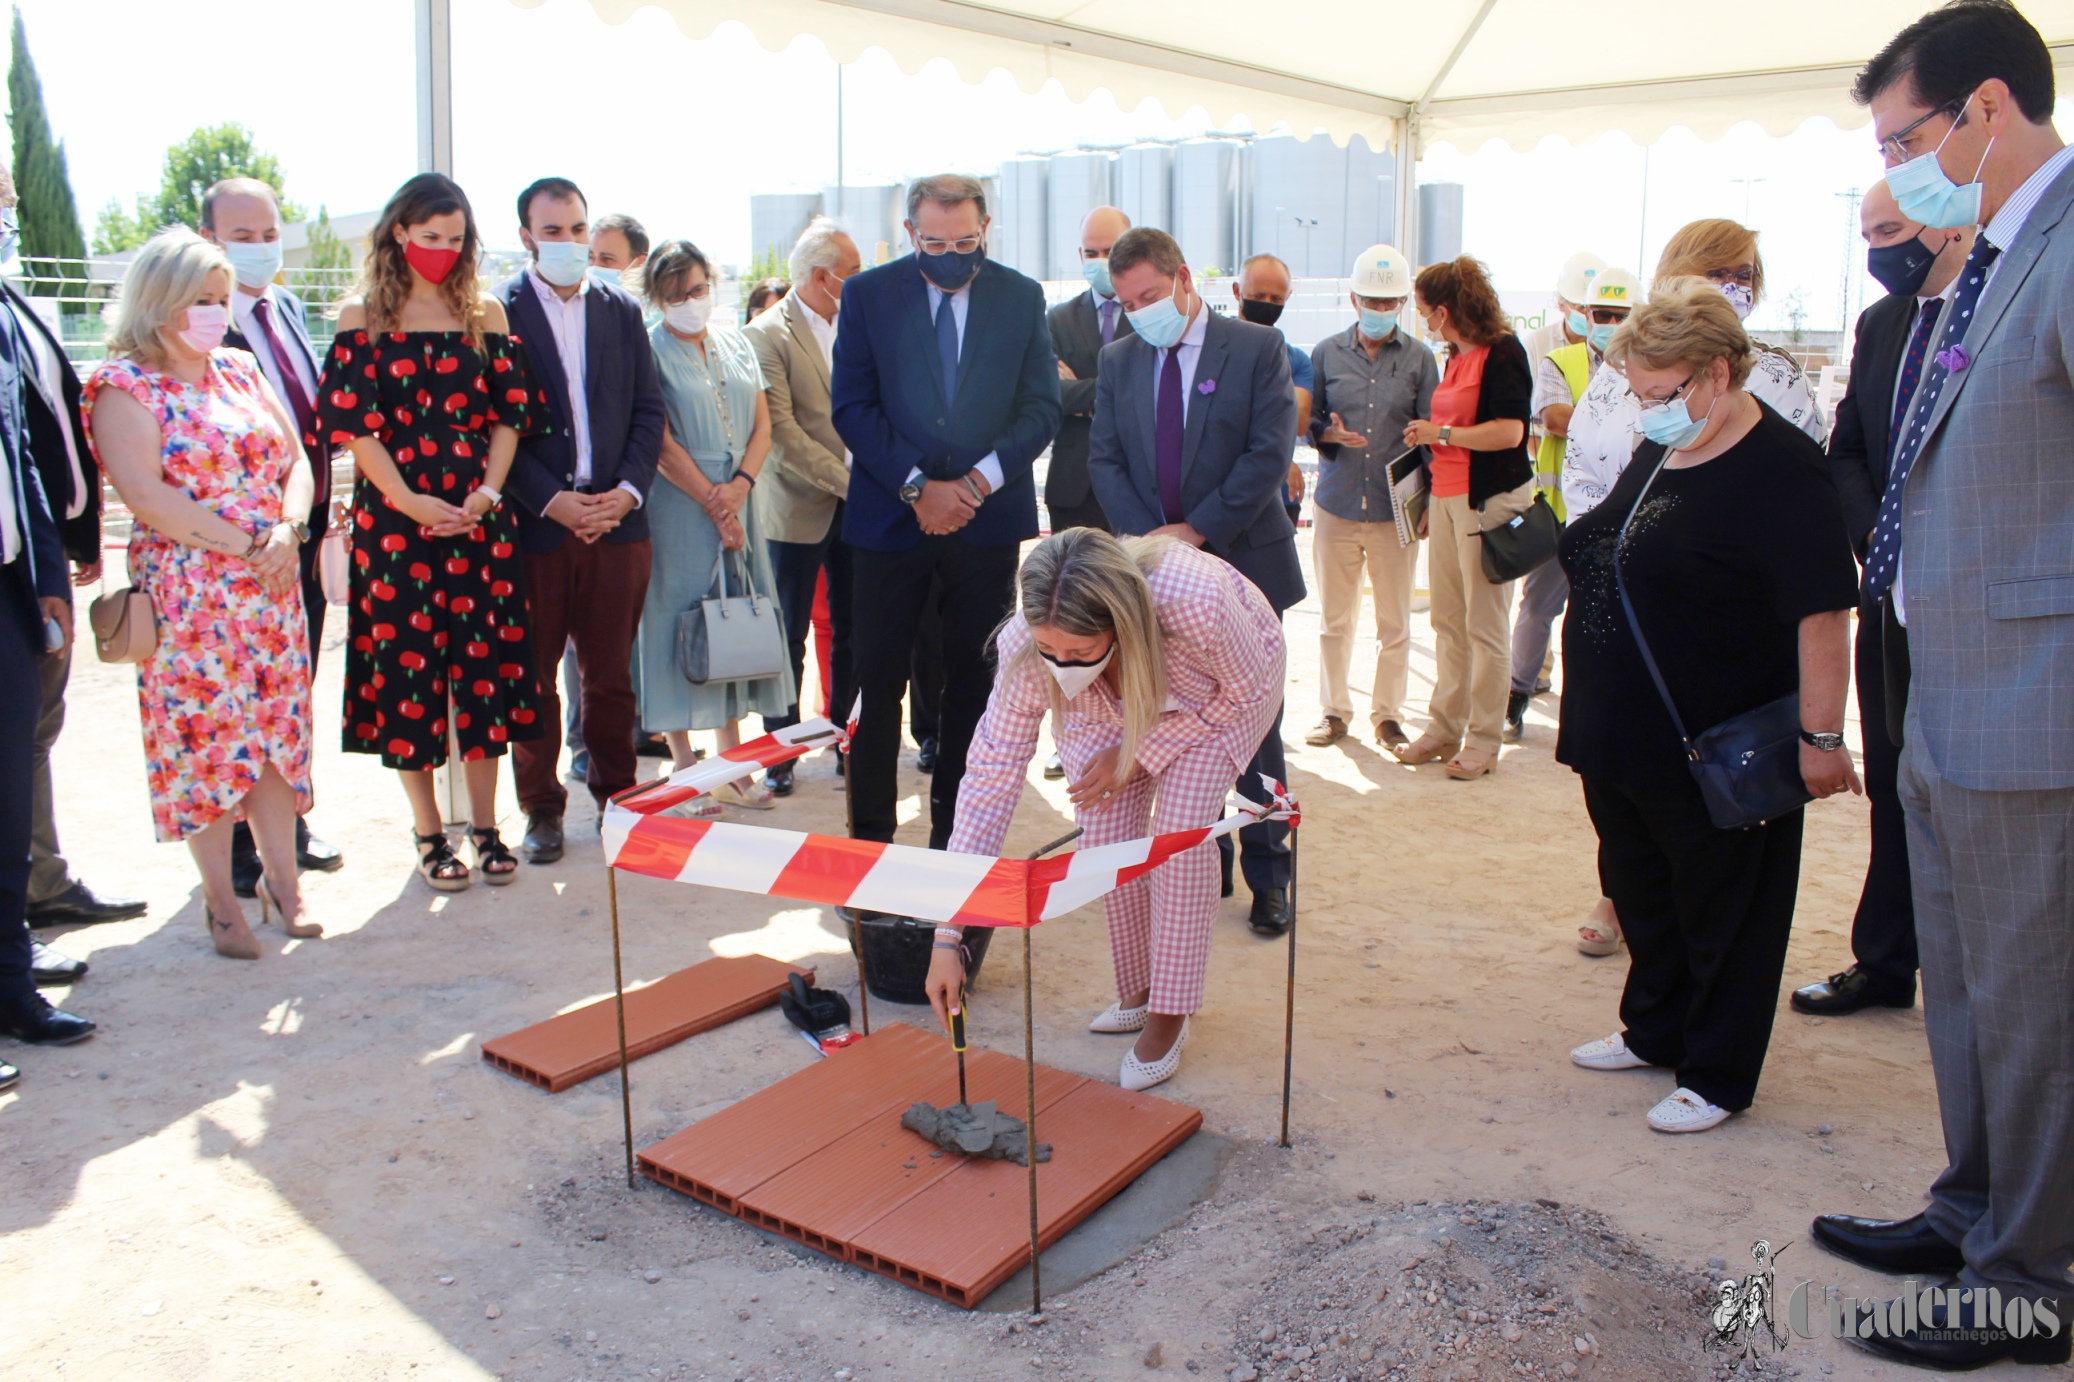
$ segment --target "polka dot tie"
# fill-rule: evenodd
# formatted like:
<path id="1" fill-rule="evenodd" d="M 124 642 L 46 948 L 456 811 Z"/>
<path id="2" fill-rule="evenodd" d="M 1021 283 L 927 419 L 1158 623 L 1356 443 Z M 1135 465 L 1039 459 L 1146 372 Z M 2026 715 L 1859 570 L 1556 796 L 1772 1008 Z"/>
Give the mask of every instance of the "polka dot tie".
<path id="1" fill-rule="evenodd" d="M 1951 373 L 1944 361 L 1945 353 L 1964 340 L 1988 276 L 1988 269 L 2000 251 L 1981 235 L 1961 271 L 1937 354 L 1932 357 L 1922 380 L 1917 401 L 1905 419 L 1905 426 L 1891 463 L 1879 513 L 1868 550 L 1863 583 L 1865 602 L 1872 605 L 1884 597 L 1893 585 L 1900 559 L 1903 496 L 1908 476 L 1924 442 L 1942 388 Z"/>

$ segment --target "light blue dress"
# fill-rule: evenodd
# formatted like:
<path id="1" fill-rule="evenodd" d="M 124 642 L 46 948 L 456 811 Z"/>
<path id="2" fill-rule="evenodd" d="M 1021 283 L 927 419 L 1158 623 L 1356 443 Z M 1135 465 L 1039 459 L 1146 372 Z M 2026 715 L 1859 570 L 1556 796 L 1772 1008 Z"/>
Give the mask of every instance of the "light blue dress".
<path id="1" fill-rule="evenodd" d="M 635 673 L 641 725 L 652 732 L 716 729 L 747 714 L 782 715 L 789 710 L 797 694 L 789 668 L 774 678 L 693 685 L 683 677 L 677 652 L 678 618 L 710 594 L 720 543 L 718 529 L 695 500 L 659 473 L 647 500 L 653 563 L 636 646 Z M 716 485 L 733 477 L 754 427 L 757 397 L 765 386 L 755 351 L 741 334 L 718 324 L 708 329 L 704 353 L 657 323 L 650 333 L 671 434 Z M 747 538 L 746 556 L 751 581 L 757 593 L 775 597 L 776 585 L 757 515 L 758 501 L 754 488 L 739 516 Z M 738 578 L 730 576 L 730 593 L 740 593 Z"/>

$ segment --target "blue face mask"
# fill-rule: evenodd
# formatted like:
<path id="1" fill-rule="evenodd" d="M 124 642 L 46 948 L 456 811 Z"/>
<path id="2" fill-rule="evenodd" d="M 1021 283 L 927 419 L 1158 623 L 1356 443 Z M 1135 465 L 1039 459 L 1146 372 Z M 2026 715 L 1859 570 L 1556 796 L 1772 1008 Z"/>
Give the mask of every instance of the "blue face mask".
<path id="1" fill-rule="evenodd" d="M 916 251 L 922 275 L 944 292 L 954 292 L 962 288 L 976 276 L 985 257 L 984 246 L 966 254 L 951 250 L 937 256 Z"/>
<path id="2" fill-rule="evenodd" d="M 1591 326 L 1587 336 L 1590 349 L 1600 355 L 1604 354 L 1615 332 L 1618 328 L 1617 324 L 1597 324 Z"/>
<path id="3" fill-rule="evenodd" d="M 1571 335 L 1580 338 L 1588 337 L 1590 333 L 1590 324 L 1582 312 L 1573 311 L 1567 314 L 1566 324 Z"/>
<path id="4" fill-rule="evenodd" d="M 1159 349 L 1171 347 L 1181 339 L 1190 321 L 1179 309 L 1175 299 L 1178 293 L 1178 284 L 1176 293 L 1140 309 L 1127 311 L 1126 315 L 1135 333 L 1149 345 Z"/>
<path id="5" fill-rule="evenodd" d="M 1397 331 L 1397 320 L 1394 315 L 1363 307 L 1359 309 L 1359 328 L 1362 334 L 1371 340 L 1386 341 Z"/>
<path id="6" fill-rule="evenodd" d="M 535 244 L 535 262 L 541 277 L 554 286 L 568 288 L 580 284 L 589 267 L 589 245 L 570 241 L 540 241 Z"/>
<path id="7" fill-rule="evenodd" d="M 1938 156 L 1953 131 L 1959 127 L 1956 120 L 1937 148 L 1887 171 L 1887 185 L 1903 215 L 1927 227 L 1949 229 L 1976 225 L 1980 222 L 1983 188 L 1978 176 L 1993 145 L 1992 137 L 1971 182 L 1959 187 L 1943 171 Z"/>
<path id="8" fill-rule="evenodd" d="M 225 242 L 220 247 L 232 264 L 238 282 L 246 288 L 263 290 L 280 271 L 283 261 L 283 252 L 280 242 Z"/>
<path id="9" fill-rule="evenodd" d="M 622 270 L 598 266 L 591 266 L 589 272 L 595 280 L 616 287 L 622 287 Z"/>
<path id="10" fill-rule="evenodd" d="M 1713 404 L 1700 419 L 1691 419 L 1685 399 L 1681 397 L 1669 403 L 1643 407 L 1638 420 L 1639 429 L 1648 440 L 1663 445 L 1668 452 L 1686 449 L 1696 440 L 1704 429 L 1713 409 Z"/>
<path id="11" fill-rule="evenodd" d="M 1108 261 L 1106 257 L 1082 261 L 1081 268 L 1084 277 L 1097 294 L 1106 297 L 1114 297 L 1114 289 Z"/>

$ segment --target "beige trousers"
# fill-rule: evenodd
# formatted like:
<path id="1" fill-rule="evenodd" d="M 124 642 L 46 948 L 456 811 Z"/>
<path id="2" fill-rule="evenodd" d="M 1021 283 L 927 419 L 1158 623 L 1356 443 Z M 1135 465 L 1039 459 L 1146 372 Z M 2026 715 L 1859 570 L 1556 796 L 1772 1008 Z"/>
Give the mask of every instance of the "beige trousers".
<path id="1" fill-rule="evenodd" d="M 1466 495 L 1434 499 L 1429 506 L 1429 553 L 1430 615 L 1436 646 L 1436 684 L 1431 700 L 1428 733 L 1440 741 L 1498 753 L 1510 681 L 1510 608 L 1514 582 L 1493 586 L 1483 575 L 1481 528 L 1497 526 L 1526 510 L 1535 490 L 1531 482 L 1513 491 L 1489 498 L 1482 512 L 1471 508 Z"/>
<path id="2" fill-rule="evenodd" d="M 1341 519 L 1321 509 L 1315 511 L 1313 561 L 1322 607 L 1320 642 L 1321 702 L 1325 713 L 1352 725 L 1354 713 L 1349 674 L 1361 599 L 1362 575 L 1365 567 L 1372 590 L 1378 647 L 1370 697 L 1369 725 L 1402 718 L 1401 709 L 1407 686 L 1410 645 L 1410 615 L 1418 545 L 1399 546 L 1394 522 L 1364 522 Z"/>

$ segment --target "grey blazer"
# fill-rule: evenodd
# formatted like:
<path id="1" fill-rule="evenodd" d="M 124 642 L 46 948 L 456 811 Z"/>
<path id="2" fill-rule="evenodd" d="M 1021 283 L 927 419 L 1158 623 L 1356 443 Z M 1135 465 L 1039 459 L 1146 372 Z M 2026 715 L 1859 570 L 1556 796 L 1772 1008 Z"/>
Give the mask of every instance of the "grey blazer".
<path id="1" fill-rule="evenodd" d="M 2005 247 L 1964 340 L 1970 363 L 1950 375 L 1929 407 L 1927 437 L 1907 479 L 1904 495 L 1902 570 L 1912 681 L 1925 746 L 1942 777 L 1963 788 L 1984 791 L 2051 790 L 2074 786 L 2074 391 L 2068 387 L 2074 364 L 2074 165 L 2049 184 L 2013 244 Z M 1912 425 L 1926 405 L 1919 392 L 1905 425 Z"/>
<path id="2" fill-rule="evenodd" d="M 1257 586 L 1278 612 L 1299 602 L 1305 592 L 1291 521 L 1282 503 L 1282 487 L 1291 461 L 1297 414 L 1287 346 L 1277 330 L 1217 315 L 1205 305 L 1209 318 L 1186 412 L 1182 465 L 1183 519 L 1206 537 L 1204 550 L 1230 563 Z M 1160 353 L 1135 335 L 1116 339 L 1102 351 L 1088 461 L 1093 490 L 1117 534 L 1142 534 L 1163 525 L 1156 468 L 1154 369 Z"/>
<path id="3" fill-rule="evenodd" d="M 1090 490 L 1088 463 L 1089 438 L 1096 401 L 1099 355 L 1103 348 L 1093 288 L 1049 309 L 1047 318 L 1055 355 L 1075 372 L 1075 379 L 1060 381 L 1063 421 L 1053 441 L 1044 496 L 1051 507 L 1071 507 L 1085 502 Z M 1119 305 L 1113 338 L 1120 340 L 1133 333 L 1128 318 Z"/>
<path id="4" fill-rule="evenodd" d="M 826 535 L 849 484 L 846 448 L 832 421 L 829 365 L 805 317 L 811 310 L 791 292 L 746 324 L 745 333 L 756 352 L 766 384 L 766 397 L 772 425 L 772 442 L 768 463 L 758 481 L 759 524 L 766 539 L 794 543 L 817 543 Z"/>

